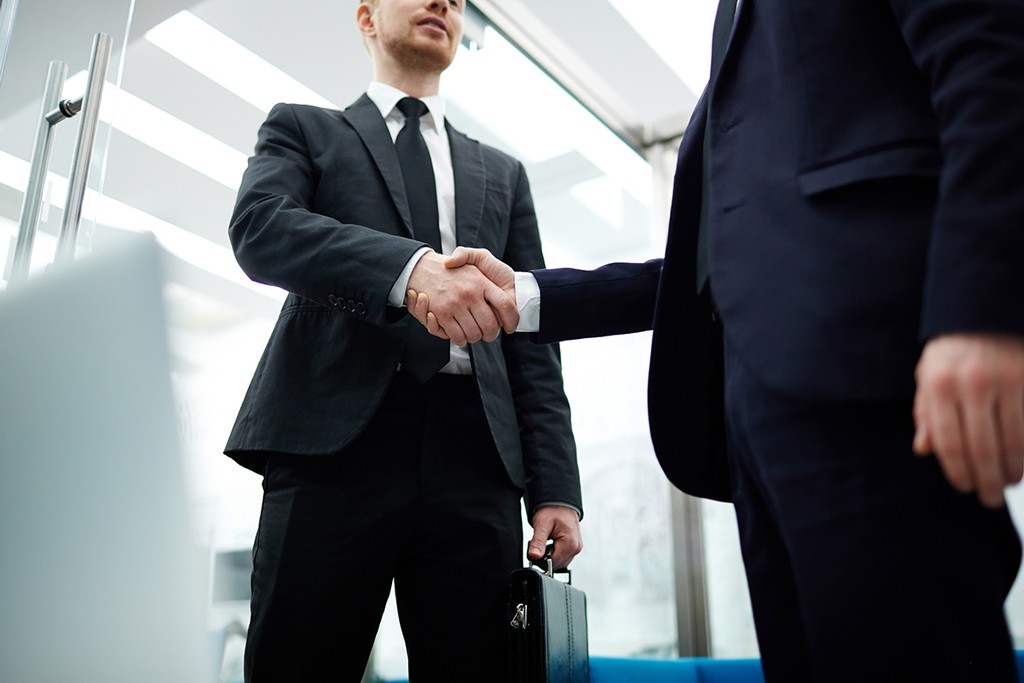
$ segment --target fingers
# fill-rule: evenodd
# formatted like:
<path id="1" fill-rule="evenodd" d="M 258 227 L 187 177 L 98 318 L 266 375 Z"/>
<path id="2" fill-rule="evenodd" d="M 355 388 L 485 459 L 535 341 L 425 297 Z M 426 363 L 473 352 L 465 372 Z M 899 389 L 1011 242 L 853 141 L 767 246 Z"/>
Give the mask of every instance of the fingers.
<path id="1" fill-rule="evenodd" d="M 930 432 L 927 425 L 924 420 L 923 409 L 919 407 L 919 401 L 915 399 L 914 406 L 915 431 L 912 448 L 915 454 L 922 457 L 930 455 L 934 449 Z"/>
<path id="2" fill-rule="evenodd" d="M 436 317 L 433 313 L 429 312 L 427 314 L 427 329 L 432 335 L 447 339 L 449 338 L 448 336 L 438 323 Z"/>
<path id="3" fill-rule="evenodd" d="M 485 298 L 500 323 L 501 328 L 510 334 L 515 332 L 519 324 L 520 315 L 515 297 L 510 297 L 503 291 L 496 287 L 485 292 Z"/>
<path id="4" fill-rule="evenodd" d="M 515 273 L 511 268 L 495 257 L 487 249 L 474 249 L 458 246 L 454 255 L 456 259 L 449 259 L 446 265 L 451 268 L 453 263 L 461 263 L 474 266 L 496 286 L 485 293 L 485 297 L 500 321 L 503 329 L 510 334 L 514 332 L 519 322 L 519 314 L 515 292 Z"/>
<path id="5" fill-rule="evenodd" d="M 427 329 L 429 333 L 443 339 L 449 339 L 449 336 L 438 322 L 436 316 L 429 311 L 429 296 L 424 293 L 418 293 L 411 289 L 407 292 L 406 302 L 407 310 Z"/>
<path id="6" fill-rule="evenodd" d="M 925 403 L 925 393 L 917 390 L 914 397 L 912 410 L 915 428 L 912 449 L 918 456 L 928 456 L 933 452 L 932 438 L 927 421 L 928 413 Z M 916 374 L 915 379 L 920 382 L 920 376 Z"/>
<path id="7" fill-rule="evenodd" d="M 466 266 L 473 266 L 506 295 L 501 297 L 496 290 L 491 290 L 487 297 L 506 332 L 512 333 L 518 325 L 519 314 L 516 301 L 515 274 L 513 269 L 494 256 L 487 249 L 458 247 L 446 261 L 446 267 L 450 269 Z"/>
<path id="8" fill-rule="evenodd" d="M 579 520 L 577 512 L 572 508 L 556 505 L 538 507 L 533 516 L 534 533 L 528 545 L 527 554 L 531 560 L 540 559 L 544 555 L 546 543 L 550 539 L 554 541 L 552 564 L 554 569 L 564 569 L 583 548 L 583 543 L 579 528 Z"/>
<path id="9" fill-rule="evenodd" d="M 538 560 L 542 558 L 545 552 L 547 540 L 550 537 L 551 527 L 550 523 L 546 524 L 541 522 L 535 521 L 533 535 L 527 546 L 527 555 L 530 560 Z"/>
<path id="10" fill-rule="evenodd" d="M 931 397 L 928 401 L 928 421 L 936 455 L 947 479 L 953 487 L 962 492 L 970 492 L 975 490 L 975 483 L 963 441 L 964 434 L 956 394 L 956 390 L 951 381 L 936 381 L 932 388 Z"/>
<path id="11" fill-rule="evenodd" d="M 459 346 L 469 343 L 474 343 L 482 338 L 483 332 L 472 311 L 466 308 L 456 308 L 441 308 L 434 311 L 439 325 L 449 332 L 451 340 Z M 498 323 L 495 319 L 492 324 L 496 328 Z"/>
<path id="12" fill-rule="evenodd" d="M 427 323 L 427 314 L 429 311 L 429 298 L 425 294 L 421 294 L 412 289 L 408 289 L 406 294 L 405 303 L 408 312 L 415 317 L 418 322 L 426 327 Z"/>
<path id="13" fill-rule="evenodd" d="M 1001 437 L 1006 451 L 1006 456 L 1003 460 L 1003 470 L 1006 481 L 1012 484 L 1019 483 L 1024 477 L 1024 392 L 1011 392 L 1005 401 L 1000 404 L 999 424 L 1002 431 Z"/>
<path id="14" fill-rule="evenodd" d="M 445 258 L 434 252 L 428 252 L 418 260 L 409 277 L 408 289 L 429 296 L 429 310 L 434 313 L 437 323 L 454 343 L 461 345 L 484 338 L 495 338 L 500 330 L 500 324 L 484 300 L 484 289 L 492 285 L 481 274 L 473 269 L 447 270 L 444 265 Z M 419 305 L 418 298 L 416 302 L 407 301 L 415 308 Z M 426 324 L 424 313 L 422 318 L 417 319 Z"/>
<path id="15" fill-rule="evenodd" d="M 443 335 L 458 345 L 495 340 L 503 329 L 513 332 L 518 325 L 518 310 L 514 300 L 487 275 L 474 266 L 447 268 L 445 258 L 431 251 L 419 259 L 410 276 L 406 304 L 416 319 L 430 330 L 427 314 L 433 313 L 437 330 L 443 330 Z M 461 249 L 458 258 L 488 258 L 494 265 L 494 275 L 514 291 L 514 272 L 484 250 Z M 426 294 L 427 298 L 424 302 L 419 296 Z"/>
<path id="16" fill-rule="evenodd" d="M 914 449 L 918 454 L 934 452 L 949 483 L 960 492 L 976 492 L 981 502 L 988 507 L 1000 507 L 1005 503 L 1004 490 L 1007 485 L 1020 481 L 1024 470 L 1024 340 L 993 335 L 965 335 L 938 337 L 926 345 L 917 369 L 918 385 L 914 404 L 915 432 Z"/>
<path id="17" fill-rule="evenodd" d="M 457 320 L 448 320 L 446 330 L 452 330 L 449 334 L 449 339 L 455 344 L 459 346 L 463 346 L 470 343 L 467 334 Z"/>
<path id="18" fill-rule="evenodd" d="M 453 252 L 445 261 L 445 266 L 450 269 L 460 268 L 470 262 L 474 258 L 473 249 L 459 246 Z"/>
<path id="19" fill-rule="evenodd" d="M 457 305 L 446 308 L 435 309 L 434 312 L 438 322 L 450 335 L 453 342 L 460 345 L 485 341 L 493 341 L 501 333 L 501 323 L 482 295 L 472 297 L 473 292 L 467 292 L 459 297 L 460 301 Z M 453 325 L 458 326 L 462 332 L 457 334 L 453 329 Z"/>
<path id="20" fill-rule="evenodd" d="M 491 342 L 499 336 L 501 329 L 501 323 L 495 312 L 487 306 L 468 309 L 445 318 L 445 326 L 441 322 L 438 315 L 429 310 L 429 296 L 420 292 L 407 306 L 416 319 L 433 335 L 443 339 L 449 339 L 459 345 L 481 341 Z M 446 326 L 453 331 L 450 335 L 446 329 Z"/>
<path id="21" fill-rule="evenodd" d="M 1003 489 L 1006 484 L 1000 451 L 998 430 L 995 418 L 993 398 L 990 394 L 987 387 L 971 386 L 969 390 L 973 393 L 965 403 L 962 410 L 962 428 L 965 444 L 965 459 L 971 471 L 971 478 L 981 502 L 988 507 L 1000 507 L 1003 503 Z"/>

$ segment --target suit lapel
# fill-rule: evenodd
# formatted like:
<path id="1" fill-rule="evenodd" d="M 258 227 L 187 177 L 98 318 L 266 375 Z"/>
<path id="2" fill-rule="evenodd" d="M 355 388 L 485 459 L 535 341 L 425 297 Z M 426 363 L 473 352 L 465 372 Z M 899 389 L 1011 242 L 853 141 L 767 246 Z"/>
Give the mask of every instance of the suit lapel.
<path id="1" fill-rule="evenodd" d="M 446 123 L 451 152 L 455 190 L 456 240 L 459 245 L 474 246 L 478 243 L 487 180 L 482 151 L 478 142 L 470 139 Z M 358 134 L 377 166 L 402 219 L 409 237 L 413 236 L 411 217 L 398 157 L 386 125 L 375 104 L 365 94 L 341 114 Z"/>
<path id="2" fill-rule="evenodd" d="M 479 143 L 470 139 L 446 123 L 451 152 L 455 190 L 456 241 L 458 245 L 477 246 L 481 223 L 487 180 L 482 151 Z"/>
<path id="3" fill-rule="evenodd" d="M 413 237 L 412 221 L 398 157 L 390 134 L 378 108 L 366 94 L 341 113 L 358 134 L 374 161 L 386 185 L 405 226 L 408 237 Z"/>
<path id="4" fill-rule="evenodd" d="M 723 68 L 725 63 L 735 59 L 734 53 L 738 50 L 737 46 L 739 30 L 749 19 L 753 11 L 751 6 L 755 0 L 738 0 L 735 15 L 732 24 L 723 61 Z"/>

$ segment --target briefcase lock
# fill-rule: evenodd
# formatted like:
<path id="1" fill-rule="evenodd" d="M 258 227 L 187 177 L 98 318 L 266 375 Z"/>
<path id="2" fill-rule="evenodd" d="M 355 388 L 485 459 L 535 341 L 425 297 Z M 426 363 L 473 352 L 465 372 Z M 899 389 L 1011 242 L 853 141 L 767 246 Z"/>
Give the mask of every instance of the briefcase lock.
<path id="1" fill-rule="evenodd" d="M 528 624 L 527 617 L 527 605 L 523 603 L 519 603 L 516 607 L 515 613 L 510 623 L 511 627 L 514 629 L 526 629 Z"/>

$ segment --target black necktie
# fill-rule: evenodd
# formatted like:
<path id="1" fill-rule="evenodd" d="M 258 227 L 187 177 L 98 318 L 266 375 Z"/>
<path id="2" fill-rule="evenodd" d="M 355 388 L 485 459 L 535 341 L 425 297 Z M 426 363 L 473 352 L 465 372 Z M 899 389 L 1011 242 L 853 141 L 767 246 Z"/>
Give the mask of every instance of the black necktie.
<path id="1" fill-rule="evenodd" d="M 415 238 L 428 244 L 438 253 L 442 253 L 439 228 L 436 185 L 430 155 L 420 131 L 420 117 L 429 111 L 422 101 L 409 97 L 400 100 L 397 105 L 406 118 L 404 126 L 396 138 L 395 145 L 402 171 Z M 406 343 L 401 362 L 402 369 L 421 383 L 425 382 L 449 362 L 450 343 L 430 335 L 422 325 L 410 316 L 407 322 L 408 331 Z"/>
<path id="2" fill-rule="evenodd" d="M 711 101 L 713 89 L 728 45 L 738 0 L 720 0 L 714 22 L 711 67 L 710 77 L 705 96 L 706 100 L 707 116 L 704 134 L 702 170 L 702 196 L 697 248 L 696 283 L 698 294 L 702 291 L 707 283 L 709 275 L 708 257 L 709 223 L 709 186 L 710 180 L 709 167 L 710 153 Z"/>

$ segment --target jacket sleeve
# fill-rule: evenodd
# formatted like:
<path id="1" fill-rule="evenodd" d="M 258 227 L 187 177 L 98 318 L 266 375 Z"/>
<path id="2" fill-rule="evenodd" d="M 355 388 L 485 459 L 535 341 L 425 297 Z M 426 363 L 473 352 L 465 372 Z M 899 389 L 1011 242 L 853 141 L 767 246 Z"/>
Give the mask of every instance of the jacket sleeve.
<path id="1" fill-rule="evenodd" d="M 388 311 L 387 294 L 412 255 L 423 243 L 363 225 L 347 224 L 317 211 L 316 197 L 322 170 L 312 152 L 328 143 L 322 139 L 307 139 L 307 135 L 323 136 L 324 130 L 304 125 L 309 116 L 327 116 L 325 111 L 280 104 L 273 108 L 260 130 L 254 156 L 250 159 L 240 187 L 229 229 L 229 236 L 237 261 L 248 276 L 256 281 L 276 286 L 326 306 L 334 306 L 338 299 L 366 302 L 359 312 L 366 321 L 380 325 L 393 320 L 397 309 Z M 352 150 L 353 158 L 362 150 Z"/>
<path id="2" fill-rule="evenodd" d="M 541 289 L 539 331 L 531 336 L 537 343 L 624 334 L 652 329 L 654 310 L 663 259 L 654 259 L 643 263 L 613 263 L 591 271 L 571 269 L 549 269 L 532 271 Z"/>
<path id="3" fill-rule="evenodd" d="M 531 343 L 527 335 L 516 334 L 503 337 L 502 347 L 519 425 L 526 479 L 525 503 L 528 516 L 543 503 L 564 503 L 575 507 L 582 513 L 583 508 L 574 438 L 572 432 L 568 401 L 564 393 L 558 345 L 539 345 Z M 502 259 L 517 271 L 542 268 L 544 264 L 537 221 L 525 171 L 520 164 L 513 194 L 509 233 Z"/>
<path id="4" fill-rule="evenodd" d="M 889 0 L 911 56 L 927 81 L 933 107 L 938 121 L 943 164 L 928 256 L 921 331 L 922 341 L 943 333 L 968 331 L 1024 335 L 1024 4 L 1016 0 Z"/>

